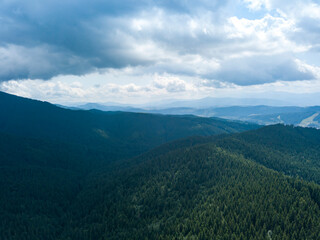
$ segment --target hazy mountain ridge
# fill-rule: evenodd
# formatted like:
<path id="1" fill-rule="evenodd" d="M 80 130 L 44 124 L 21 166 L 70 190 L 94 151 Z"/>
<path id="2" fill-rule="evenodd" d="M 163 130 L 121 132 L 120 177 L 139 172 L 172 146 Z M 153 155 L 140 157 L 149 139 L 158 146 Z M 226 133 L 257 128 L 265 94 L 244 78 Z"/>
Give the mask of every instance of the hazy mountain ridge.
<path id="1" fill-rule="evenodd" d="M 156 113 L 165 114 L 180 115 L 191 114 L 196 116 L 209 117 L 215 117 L 250 122 L 262 125 L 270 125 L 279 123 L 307 127 L 320 128 L 320 106 L 304 107 L 291 106 L 281 107 L 277 107 L 264 105 L 246 106 L 237 106 L 236 101 L 234 106 L 220 107 L 206 107 L 196 104 L 195 105 L 199 107 L 179 107 L 161 108 L 157 107 L 139 108 L 119 106 L 107 106 L 99 104 L 91 104 L 78 106 L 79 109 L 96 109 L 104 111 L 111 109 L 121 111 L 149 113 Z"/>

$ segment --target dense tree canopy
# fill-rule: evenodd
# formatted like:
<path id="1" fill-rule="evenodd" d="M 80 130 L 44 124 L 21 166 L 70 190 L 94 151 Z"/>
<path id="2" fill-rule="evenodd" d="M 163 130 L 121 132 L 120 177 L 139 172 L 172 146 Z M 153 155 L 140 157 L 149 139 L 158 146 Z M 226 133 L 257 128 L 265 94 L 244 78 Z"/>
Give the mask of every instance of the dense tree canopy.
<path id="1" fill-rule="evenodd" d="M 315 239 L 320 239 L 320 130 L 280 125 L 258 128 L 252 125 L 188 116 L 178 117 L 142 114 L 90 112 L 65 110 L 51 105 L 18 98 L 11 106 L 14 110 L 6 108 L 9 114 L 0 116 L 0 239 L 11 240 L 58 239 L 62 240 L 137 239 Z M 37 116 L 42 112 L 52 113 L 52 118 L 45 119 L 45 114 L 40 122 Z M 14 119 L 24 111 L 28 112 L 24 125 L 21 118 Z M 28 110 L 22 110 L 21 104 L 26 104 Z M 246 129 L 256 129 L 237 134 Z M 74 120 L 75 116 L 81 116 L 80 120 Z M 167 141 L 187 137 L 173 142 Z M 196 134 L 203 136 L 188 137 Z M 40 126 L 33 125 L 42 122 Z"/>

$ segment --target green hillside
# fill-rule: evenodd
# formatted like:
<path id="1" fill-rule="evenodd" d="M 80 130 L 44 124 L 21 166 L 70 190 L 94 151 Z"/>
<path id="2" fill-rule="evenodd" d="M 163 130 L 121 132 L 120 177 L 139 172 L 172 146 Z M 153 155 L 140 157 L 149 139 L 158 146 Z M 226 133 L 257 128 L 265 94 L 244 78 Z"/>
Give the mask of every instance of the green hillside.
<path id="1" fill-rule="evenodd" d="M 238 153 L 267 167 L 294 177 L 297 176 L 309 181 L 313 181 L 320 184 L 320 130 L 312 128 L 306 128 L 278 125 L 273 125 L 256 130 L 230 136 L 220 140 L 216 141 L 216 145 L 227 149 L 230 151 Z"/>
<path id="2" fill-rule="evenodd" d="M 93 152 L 78 146 L 36 139 L 32 139 L 0 134 L 0 232 L 0 239 L 56 239 L 61 233 L 66 223 L 66 214 L 83 186 L 87 175 L 96 165 L 98 161 L 106 161 L 98 152 Z"/>
<path id="3" fill-rule="evenodd" d="M 112 179 L 102 175 L 95 176 L 79 196 L 76 203 L 73 207 L 74 220 L 70 227 L 71 231 L 64 232 L 63 237 L 69 236 L 73 239 L 269 239 L 268 234 L 274 239 L 318 239 L 320 235 L 320 186 L 306 182 L 298 178 L 288 177 L 280 173 L 264 167 L 257 163 L 242 156 L 218 147 L 213 142 L 189 147 L 181 146 L 166 153 L 151 157 L 150 153 L 140 157 L 139 164 L 132 168 L 116 172 Z"/>
<path id="4" fill-rule="evenodd" d="M 258 130 L 230 136 L 206 137 L 193 137 L 166 144 L 116 167 L 111 170 L 90 170 L 90 161 L 98 157 L 75 146 L 40 140 L 35 140 L 5 135 L 1 136 L 0 195 L 1 210 L 0 239 L 271 239 L 303 239 L 318 239 L 320 235 L 320 186 L 306 181 L 297 176 L 291 177 L 274 170 L 274 166 L 266 167 L 260 164 L 260 156 L 264 155 L 263 147 L 268 145 L 268 139 L 281 131 L 290 136 L 309 135 L 309 129 L 295 128 L 280 126 L 270 126 Z M 246 149 L 257 155 L 246 156 L 240 152 L 243 142 L 236 147 L 235 140 L 247 138 L 248 145 L 254 136 L 260 139 L 255 148 Z M 291 166 L 287 160 L 279 157 L 280 166 Z M 268 151 L 271 156 L 276 156 L 279 152 L 270 148 Z M 300 150 L 298 146 L 288 150 L 286 154 Z M 319 131 L 314 131 L 314 140 L 319 136 Z M 222 147 L 222 143 L 234 148 Z M 306 141 L 300 136 L 301 143 Z M 305 171 L 312 170 L 306 166 Z M 13 149 L 19 149 L 19 153 Z"/>
<path id="5" fill-rule="evenodd" d="M 0 132 L 22 136 L 78 144 L 101 150 L 106 153 L 109 160 L 135 156 L 163 143 L 185 137 L 198 135 L 203 136 L 207 136 L 224 133 L 233 133 L 257 128 L 257 125 L 235 122 L 214 118 L 203 118 L 192 116 L 172 116 L 137 113 L 115 112 L 87 111 L 64 109 L 51 104 L 19 97 L 0 92 Z"/>
<path id="6" fill-rule="evenodd" d="M 157 239 L 320 239 L 320 130 L 315 129 L 278 125 L 263 127 L 236 122 L 190 116 L 173 116 L 116 112 L 78 111 L 63 109 L 47 103 L 20 98 L 0 93 L 0 108 L 2 112 L 0 120 L 0 239 L 11 240 L 53 240 Z"/>

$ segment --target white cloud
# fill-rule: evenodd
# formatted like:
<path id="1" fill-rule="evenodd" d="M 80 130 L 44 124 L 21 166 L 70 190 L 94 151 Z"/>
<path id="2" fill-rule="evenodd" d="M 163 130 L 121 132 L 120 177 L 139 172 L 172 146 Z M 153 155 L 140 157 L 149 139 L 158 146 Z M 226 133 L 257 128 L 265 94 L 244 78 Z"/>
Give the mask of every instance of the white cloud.
<path id="1" fill-rule="evenodd" d="M 307 51 L 311 46 L 300 45 L 290 40 L 288 33 L 293 33 L 297 30 L 294 21 L 280 17 L 275 17 L 268 14 L 260 19 L 251 20 L 243 18 L 232 17 L 228 19 L 229 25 L 225 26 L 228 34 L 227 38 L 236 40 L 240 40 L 235 45 L 241 49 L 233 51 L 233 55 L 237 55 L 241 54 L 241 50 L 246 55 L 257 55 L 261 54 L 266 55 L 271 55 L 286 52 L 300 52 Z"/>
<path id="2" fill-rule="evenodd" d="M 170 98 L 184 95 L 188 97 L 192 96 L 197 90 L 195 85 L 188 80 L 184 80 L 176 76 L 166 74 L 161 76 L 157 74 L 144 76 L 145 79 L 151 80 L 145 84 L 145 80 L 138 84 L 128 82 L 126 79 L 130 78 L 135 79 L 140 77 L 140 75 L 136 76 L 134 72 L 123 71 L 111 72 L 107 71 L 101 75 L 91 74 L 82 77 L 72 76 L 60 76 L 51 80 L 44 81 L 42 80 L 22 80 L 18 81 L 14 80 L 4 82 L 0 84 L 0 90 L 10 93 L 25 97 L 33 98 L 41 100 L 47 100 L 56 103 L 80 102 L 84 101 L 91 102 L 104 102 L 109 101 L 138 103 L 143 102 L 147 99 L 154 99 L 166 97 Z M 120 80 L 118 84 L 107 80 L 115 76 Z M 93 77 L 97 77 L 101 79 L 93 79 L 90 85 L 88 79 Z"/>
<path id="3" fill-rule="evenodd" d="M 164 89 L 169 92 L 183 92 L 187 90 L 187 83 L 177 77 L 172 77 L 160 76 L 156 75 L 155 78 L 155 80 L 153 82 L 153 86 L 156 88 L 160 89 Z"/>

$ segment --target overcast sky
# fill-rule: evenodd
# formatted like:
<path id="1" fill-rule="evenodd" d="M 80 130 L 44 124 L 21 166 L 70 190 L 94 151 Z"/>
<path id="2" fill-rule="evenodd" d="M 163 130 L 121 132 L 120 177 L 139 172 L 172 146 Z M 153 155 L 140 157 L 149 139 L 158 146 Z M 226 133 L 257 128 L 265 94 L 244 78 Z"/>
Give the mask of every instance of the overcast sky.
<path id="1" fill-rule="evenodd" d="M 22 96 L 58 103 L 83 102 L 106 102 L 141 103 L 166 99 L 187 99 L 207 97 L 256 97 L 285 99 L 290 94 L 311 94 L 320 93 L 320 1 L 304 0 L 151 0 L 30 0 L 0 0 L 0 90 Z M 315 99 L 313 104 L 319 104 L 319 100 Z"/>

